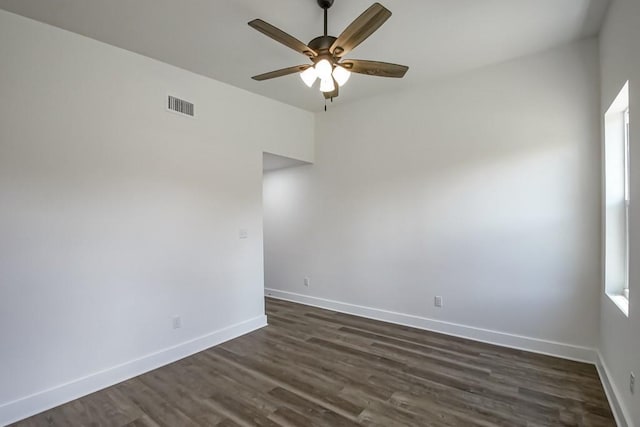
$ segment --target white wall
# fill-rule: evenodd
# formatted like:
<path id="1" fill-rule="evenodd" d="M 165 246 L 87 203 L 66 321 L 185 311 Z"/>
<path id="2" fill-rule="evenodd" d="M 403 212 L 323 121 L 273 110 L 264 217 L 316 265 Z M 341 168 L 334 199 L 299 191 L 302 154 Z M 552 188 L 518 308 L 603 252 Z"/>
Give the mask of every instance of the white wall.
<path id="1" fill-rule="evenodd" d="M 0 425 L 36 411 L 156 364 L 243 329 L 236 324 L 263 325 L 262 150 L 308 161 L 313 157 L 313 115 L 221 83 L 83 37 L 0 11 L 0 280 Z M 189 119 L 165 111 L 166 94 L 181 96 L 196 103 L 197 118 Z M 130 362 L 203 336 L 208 338 L 134 363 Z M 182 315 L 183 329 L 172 330 L 172 315 Z M 249 239 L 239 240 L 240 228 L 248 229 Z"/>
<path id="2" fill-rule="evenodd" d="M 264 185 L 266 287 L 285 297 L 295 293 L 575 346 L 595 347 L 598 342 L 600 257 L 600 155 L 598 114 L 599 96 L 597 41 L 589 40 L 533 56 L 469 73 L 434 85 L 338 107 L 316 115 L 316 164 L 268 173 Z M 433 306 L 434 295 L 443 295 L 445 307 L 439 310 Z M 302 277 L 311 277 L 311 286 L 305 289 Z M 348 97 L 348 84 L 342 93 Z"/>
<path id="3" fill-rule="evenodd" d="M 630 302 L 628 319 L 621 311 L 604 293 L 604 283 L 601 294 L 601 339 L 600 348 L 605 366 L 610 374 L 610 379 L 631 426 L 640 424 L 640 387 L 636 385 L 636 393 L 632 396 L 629 390 L 629 373 L 635 371 L 636 377 L 640 378 L 640 302 L 640 265 L 638 261 L 638 248 L 640 244 L 640 210 L 636 202 L 640 199 L 640 171 L 636 166 L 640 164 L 640 114 L 640 57 L 638 53 L 638 44 L 640 40 L 640 3 L 636 0 L 614 0 L 610 8 L 601 34 L 600 47 L 602 86 L 602 106 L 601 113 L 604 114 L 626 81 L 629 80 L 631 176 L 630 240 Z"/>

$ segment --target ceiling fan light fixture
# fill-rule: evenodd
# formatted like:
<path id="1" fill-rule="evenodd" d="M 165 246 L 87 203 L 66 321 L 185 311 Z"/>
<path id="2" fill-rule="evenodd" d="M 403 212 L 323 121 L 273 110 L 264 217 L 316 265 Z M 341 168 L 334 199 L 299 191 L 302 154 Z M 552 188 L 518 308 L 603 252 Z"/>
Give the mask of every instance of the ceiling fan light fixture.
<path id="1" fill-rule="evenodd" d="M 333 92 L 335 89 L 335 84 L 333 79 L 330 74 L 329 79 L 321 79 L 320 90 L 322 92 Z"/>
<path id="2" fill-rule="evenodd" d="M 300 73 L 300 76 L 303 81 L 308 87 L 312 87 L 318 77 L 316 69 L 313 67 L 309 67 L 304 71 Z"/>
<path id="3" fill-rule="evenodd" d="M 342 87 L 349 80 L 351 73 L 350 71 L 341 66 L 337 65 L 333 71 L 333 77 L 340 87 Z"/>
<path id="4" fill-rule="evenodd" d="M 346 84 L 350 77 L 351 73 L 373 76 L 397 78 L 403 78 L 409 67 L 385 62 L 353 59 L 343 59 L 347 55 L 381 27 L 391 15 L 390 11 L 377 2 L 372 5 L 346 27 L 337 38 L 328 34 L 328 9 L 333 6 L 334 0 L 316 0 L 318 4 L 324 13 L 324 34 L 314 38 L 307 44 L 276 27 L 260 19 L 253 19 L 247 23 L 251 27 L 277 42 L 305 56 L 312 64 L 308 63 L 285 68 L 257 75 L 252 77 L 256 81 L 268 80 L 297 73 L 308 87 L 312 87 L 317 79 L 320 79 L 320 90 L 323 94 L 326 109 L 326 100 L 336 98 L 339 93 L 339 88 Z"/>
<path id="5" fill-rule="evenodd" d="M 323 82 L 328 80 L 332 82 L 332 75 L 333 67 L 330 61 L 326 59 L 322 59 L 315 64 L 315 68 L 317 75 Z"/>

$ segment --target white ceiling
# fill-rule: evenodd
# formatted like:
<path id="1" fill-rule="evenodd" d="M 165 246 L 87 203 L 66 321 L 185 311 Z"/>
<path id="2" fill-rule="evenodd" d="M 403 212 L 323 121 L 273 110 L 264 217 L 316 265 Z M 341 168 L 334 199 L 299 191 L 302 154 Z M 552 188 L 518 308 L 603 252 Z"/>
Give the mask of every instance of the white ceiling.
<path id="1" fill-rule="evenodd" d="M 312 111 L 320 111 L 325 104 L 317 88 L 307 89 L 296 74 L 264 82 L 253 81 L 250 76 L 285 67 L 306 63 L 307 59 L 250 28 L 246 22 L 259 17 L 306 42 L 322 33 L 322 11 L 313 0 L 0 0 L 0 8 L 66 29 L 122 48 L 142 54 L 274 99 Z M 405 78 L 400 80 L 354 75 L 335 102 L 346 103 L 373 94 L 413 86 L 432 79 L 503 61 L 597 34 L 609 0 L 379 0 L 394 14 L 375 34 L 349 54 L 350 58 L 378 60 L 408 65 L 410 69 Z M 336 36 L 356 17 L 372 4 L 374 0 L 336 0 L 329 12 L 329 34 Z"/>

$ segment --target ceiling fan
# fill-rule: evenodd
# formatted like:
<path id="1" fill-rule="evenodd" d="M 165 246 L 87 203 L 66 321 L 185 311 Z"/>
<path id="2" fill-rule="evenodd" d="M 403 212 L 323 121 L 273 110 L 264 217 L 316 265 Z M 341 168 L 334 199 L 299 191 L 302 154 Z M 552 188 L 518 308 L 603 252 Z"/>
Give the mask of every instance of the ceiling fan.
<path id="1" fill-rule="evenodd" d="M 336 38 L 327 34 L 327 24 L 328 10 L 333 4 L 334 0 L 317 0 L 318 5 L 324 10 L 324 35 L 315 38 L 306 45 L 299 40 L 268 23 L 260 19 L 251 20 L 248 25 L 280 43 L 308 57 L 312 63 L 290 67 L 254 76 L 254 80 L 261 81 L 296 73 L 300 73 L 301 78 L 308 87 L 312 87 L 316 80 L 320 79 L 320 90 L 323 94 L 325 99 L 332 99 L 338 96 L 340 87 L 346 83 L 352 72 L 367 75 L 385 77 L 402 78 L 408 70 L 407 66 L 376 61 L 346 59 L 342 58 L 365 40 L 372 34 L 391 16 L 391 12 L 379 3 L 375 3 L 357 18 Z"/>

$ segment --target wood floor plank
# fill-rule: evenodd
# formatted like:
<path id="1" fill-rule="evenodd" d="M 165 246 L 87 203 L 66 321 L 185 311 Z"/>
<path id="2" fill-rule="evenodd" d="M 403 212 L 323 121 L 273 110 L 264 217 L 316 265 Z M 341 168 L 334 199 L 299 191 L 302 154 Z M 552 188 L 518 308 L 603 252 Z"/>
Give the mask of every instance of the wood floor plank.
<path id="1" fill-rule="evenodd" d="M 19 422 L 15 426 L 217 426 L 221 427 L 280 426 L 348 427 L 353 426 L 520 427 L 577 426 L 608 427 L 616 425 L 594 365 L 585 364 L 377 321 L 274 299 L 266 299 L 269 326 L 192 356 Z"/>
<path id="2" fill-rule="evenodd" d="M 148 418 L 159 425 L 168 427 L 178 425 L 185 426 L 197 426 L 197 424 L 190 416 L 195 416 L 196 414 L 187 415 L 175 406 L 173 406 L 173 402 L 166 401 L 161 395 L 160 390 L 156 391 L 144 384 L 139 377 L 114 386 L 125 395 L 137 406 L 141 409 Z"/>
<path id="3" fill-rule="evenodd" d="M 277 387 L 269 393 L 282 402 L 283 407 L 291 410 L 305 417 L 307 421 L 307 425 L 334 427 L 342 427 L 357 426 L 357 423 L 339 414 L 305 399 L 283 388 Z"/>

